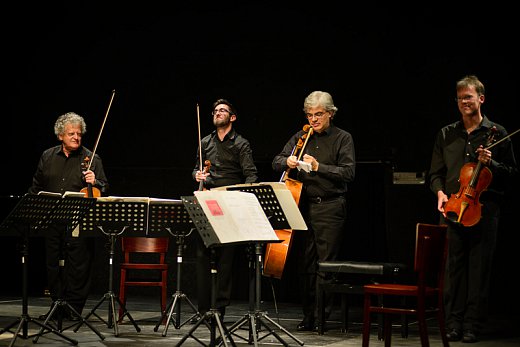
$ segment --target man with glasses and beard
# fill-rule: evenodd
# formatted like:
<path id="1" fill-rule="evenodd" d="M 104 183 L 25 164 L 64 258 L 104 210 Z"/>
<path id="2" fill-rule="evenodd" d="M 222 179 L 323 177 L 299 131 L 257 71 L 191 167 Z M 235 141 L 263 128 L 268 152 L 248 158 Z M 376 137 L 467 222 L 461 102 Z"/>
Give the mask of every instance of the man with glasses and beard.
<path id="1" fill-rule="evenodd" d="M 213 103 L 213 123 L 216 129 L 210 134 L 201 139 L 201 146 L 197 153 L 196 164 L 191 176 L 205 189 L 209 189 L 224 186 L 246 183 L 253 183 L 257 181 L 257 169 L 253 160 L 252 151 L 249 141 L 235 131 L 233 124 L 237 118 L 236 110 L 230 102 L 224 99 L 219 99 Z M 223 246 L 216 249 L 217 282 L 216 295 L 216 307 L 220 313 L 223 322 L 226 306 L 230 305 L 232 286 L 232 274 L 233 262 L 236 246 Z M 211 307 L 210 249 L 206 248 L 197 232 L 197 284 L 198 310 L 203 316 Z M 204 163 L 209 160 L 209 170 L 200 167 L 200 163 Z M 195 316 L 193 323 L 198 320 Z"/>

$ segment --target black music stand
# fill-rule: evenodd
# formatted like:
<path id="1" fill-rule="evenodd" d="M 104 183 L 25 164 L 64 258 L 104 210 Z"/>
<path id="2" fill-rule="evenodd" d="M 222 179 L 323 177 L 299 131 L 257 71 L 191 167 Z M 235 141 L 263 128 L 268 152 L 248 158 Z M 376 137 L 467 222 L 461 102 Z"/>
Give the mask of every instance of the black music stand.
<path id="1" fill-rule="evenodd" d="M 94 206 L 96 199 L 88 198 L 83 197 L 85 196 L 67 197 L 65 196 L 61 203 L 55 208 L 53 214 L 46 222 L 48 224 L 67 224 L 66 233 L 72 233 L 75 227 L 79 225 L 81 218 Z M 77 310 L 61 297 L 63 293 L 60 293 L 60 297 L 52 304 L 50 309 L 46 315 L 47 317 L 43 324 L 52 326 L 52 319 L 55 313 L 58 319 L 57 324 L 57 329 L 61 332 L 71 328 L 82 322 L 84 323 L 103 340 L 106 338 L 93 326 L 86 321 Z M 63 329 L 62 323 L 63 317 L 62 317 L 60 308 L 62 308 L 65 307 L 76 316 L 80 318 L 80 320 L 64 328 Z M 45 333 L 43 326 L 34 338 L 32 342 L 37 343 L 39 337 Z M 89 202 L 85 203 L 86 198 Z"/>
<path id="2" fill-rule="evenodd" d="M 28 293 L 27 289 L 28 277 L 27 260 L 29 256 L 28 245 L 29 234 L 32 232 L 36 233 L 43 232 L 53 223 L 61 223 L 73 228 L 78 225 L 79 221 L 90 207 L 95 203 L 95 199 L 88 198 L 68 197 L 63 197 L 59 194 L 47 195 L 42 195 L 26 194 L 19 202 L 0 226 L 0 230 L 4 228 L 14 228 L 18 230 L 22 237 L 21 255 L 22 265 L 22 314 L 19 319 L 0 331 L 0 335 L 8 331 L 13 333 L 14 335 L 9 346 L 13 346 L 18 336 L 26 339 L 33 336 L 28 335 L 28 323 L 36 323 L 41 329 L 37 334 L 33 335 L 36 338 L 45 333 L 53 333 L 66 340 L 72 344 L 77 346 L 77 341 L 66 336 L 59 330 L 50 325 L 46 322 L 42 323 L 30 317 L 28 313 Z M 10 329 L 19 324 L 15 332 Z"/>
<path id="3" fill-rule="evenodd" d="M 236 346 L 231 336 L 221 320 L 219 311 L 216 307 L 216 293 L 217 271 L 215 249 L 218 245 L 218 239 L 209 221 L 196 198 L 192 196 L 183 196 L 181 199 L 192 220 L 206 245 L 211 244 L 210 248 L 211 298 L 211 307 L 194 325 L 183 337 L 176 346 L 181 346 L 188 337 L 191 337 L 203 345 L 207 346 L 193 334 L 203 322 L 210 330 L 210 347 L 216 346 L 216 329 L 218 329 L 222 343 L 227 347 L 228 346 L 226 337 L 228 337 L 232 346 Z"/>
<path id="4" fill-rule="evenodd" d="M 162 322 L 166 322 L 161 336 L 166 336 L 170 323 L 177 329 L 178 329 L 194 318 L 201 316 L 194 304 L 191 301 L 181 290 L 183 253 L 185 245 L 185 238 L 189 236 L 194 230 L 191 220 L 181 200 L 173 200 L 155 199 L 151 201 L 150 208 L 148 237 L 161 236 L 175 236 L 177 248 L 176 261 L 177 267 L 176 286 L 176 290 L 153 330 L 157 332 Z M 183 300 L 190 306 L 194 313 L 188 319 L 181 323 L 181 304 Z"/>
<path id="5" fill-rule="evenodd" d="M 118 237 L 125 232 L 132 233 L 142 236 L 146 233 L 148 218 L 148 198 L 122 198 L 107 197 L 105 198 L 98 198 L 95 207 L 89 211 L 83 221 L 82 230 L 92 231 L 96 228 L 100 230 L 107 238 L 110 246 L 109 253 L 109 267 L 108 290 L 98 302 L 73 331 L 77 332 L 81 325 L 93 315 L 106 324 L 108 328 L 114 328 L 114 335 L 119 337 L 118 316 L 117 318 L 116 302 L 123 311 L 123 317 L 127 316 L 135 328 L 138 333 L 141 330 L 125 306 L 113 292 L 113 284 L 115 244 Z M 108 317 L 106 321 L 95 311 L 108 299 Z"/>
<path id="6" fill-rule="evenodd" d="M 301 346 L 305 344 L 285 328 L 270 318 L 266 312 L 260 310 L 261 294 L 261 286 L 262 248 L 262 242 L 256 242 L 250 245 L 254 250 L 250 249 L 249 254 L 250 259 L 249 262 L 250 275 L 249 290 L 249 312 L 236 322 L 229 329 L 229 333 L 258 346 L 258 341 L 272 335 L 285 346 L 288 345 L 276 331 L 263 320 L 264 319 L 285 333 Z M 291 228 L 288 220 L 272 186 L 265 184 L 254 184 L 249 186 L 245 185 L 233 186 L 225 188 L 230 191 L 236 190 L 255 194 L 273 229 L 286 229 Z M 247 339 L 234 333 L 245 324 L 248 323 L 249 335 Z M 259 338 L 258 331 L 262 325 L 268 332 Z"/>

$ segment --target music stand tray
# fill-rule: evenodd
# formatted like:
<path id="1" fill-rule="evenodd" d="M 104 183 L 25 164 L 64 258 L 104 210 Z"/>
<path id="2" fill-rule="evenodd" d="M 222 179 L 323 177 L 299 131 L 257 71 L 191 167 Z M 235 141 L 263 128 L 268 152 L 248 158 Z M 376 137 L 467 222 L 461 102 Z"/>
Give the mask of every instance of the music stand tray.
<path id="1" fill-rule="evenodd" d="M 44 233 L 49 226 L 54 223 L 63 224 L 68 226 L 72 229 L 76 227 L 80 220 L 89 208 L 94 204 L 96 199 L 79 197 L 64 197 L 59 194 L 46 195 L 26 194 L 22 198 L 0 226 L 0 230 L 14 228 L 19 231 L 22 238 L 21 256 L 22 266 L 22 314 L 17 321 L 12 323 L 0 331 L 0 335 L 8 331 L 14 335 L 10 345 L 12 347 L 19 336 L 25 339 L 33 336 L 28 336 L 28 323 L 35 323 L 40 327 L 40 331 L 34 335 L 35 339 L 46 333 L 53 333 L 73 344 L 77 345 L 77 341 L 66 336 L 59 330 L 47 324 L 46 322 L 42 323 L 29 316 L 28 309 L 28 275 L 27 260 L 29 255 L 28 244 L 29 235 L 33 233 Z M 13 332 L 10 330 L 18 324 L 17 329 Z"/>

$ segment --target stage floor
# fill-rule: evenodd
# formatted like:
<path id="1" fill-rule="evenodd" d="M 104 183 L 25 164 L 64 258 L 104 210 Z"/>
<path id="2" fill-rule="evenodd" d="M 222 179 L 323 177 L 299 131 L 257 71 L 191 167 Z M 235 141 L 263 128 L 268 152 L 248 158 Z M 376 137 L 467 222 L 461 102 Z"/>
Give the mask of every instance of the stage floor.
<path id="1" fill-rule="evenodd" d="M 189 334 L 196 326 L 186 323 L 178 329 L 171 323 L 163 337 L 165 325 L 161 324 L 155 333 L 154 329 L 160 318 L 158 298 L 146 297 L 129 297 L 127 307 L 139 330 L 126 318 L 118 327 L 118 337 L 114 327 L 107 326 L 109 300 L 105 300 L 95 311 L 105 322 L 93 315 L 88 318 L 88 323 L 102 335 L 103 339 L 84 323 L 75 333 L 74 327 L 63 330 L 63 335 L 77 341 L 79 346 L 97 347 L 110 346 L 133 346 L 137 347 L 154 346 L 210 346 L 210 329 L 202 324 Z M 273 346 L 286 344 L 290 346 L 327 347 L 361 346 L 362 322 L 362 313 L 359 307 L 351 309 L 349 329 L 346 333 L 340 330 L 339 307 L 333 314 L 327 324 L 327 331 L 322 335 L 312 332 L 297 332 L 296 326 L 302 318 L 300 306 L 296 304 L 262 302 L 259 312 L 261 319 L 281 338 L 278 339 L 265 328 L 258 329 L 258 346 Z M 32 321 L 28 323 L 27 337 L 23 333 L 15 338 L 13 334 L 23 313 L 22 298 L 0 298 L 0 328 L 4 329 L 16 322 L 11 331 L 7 331 L 0 335 L 0 346 L 34 346 L 33 337 L 40 331 L 40 326 Z M 499 347 L 520 346 L 519 315 L 509 317 L 495 314 L 491 316 L 489 325 L 480 338 L 478 347 Z M 249 322 L 251 316 L 248 302 L 234 302 L 227 310 L 224 320 L 225 326 L 229 329 L 239 321 Z M 420 346 L 416 322 L 412 320 L 409 324 L 409 338 L 401 338 L 399 325 L 395 322 L 391 345 L 395 347 Z M 38 317 L 48 311 L 50 306 L 50 299 L 46 297 L 29 297 L 27 311 L 28 317 L 39 322 Z M 37 346 L 72 346 L 71 342 L 55 333 L 48 332 L 38 337 Z M 231 335 L 236 346 L 256 345 L 248 340 L 250 334 L 248 324 L 244 324 Z M 431 319 L 430 344 L 433 347 L 442 345 L 435 320 Z M 181 324 L 188 320 L 194 313 L 185 301 L 181 299 Z M 377 337 L 377 326 L 373 323 L 370 345 L 375 347 L 385 345 Z M 83 314 L 84 318 L 104 296 L 89 299 Z M 461 346 L 463 342 L 455 342 L 451 346 Z M 65 329 L 71 323 L 63 321 Z M 220 336 L 219 330 L 215 329 L 216 337 Z M 270 322 L 276 322 L 278 327 Z"/>

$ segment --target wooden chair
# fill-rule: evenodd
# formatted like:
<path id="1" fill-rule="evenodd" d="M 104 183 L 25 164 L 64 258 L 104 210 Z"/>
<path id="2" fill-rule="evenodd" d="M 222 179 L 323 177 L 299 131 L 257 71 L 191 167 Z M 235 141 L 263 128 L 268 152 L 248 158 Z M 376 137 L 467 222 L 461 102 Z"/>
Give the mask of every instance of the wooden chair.
<path id="1" fill-rule="evenodd" d="M 447 248 L 446 225 L 439 225 L 416 223 L 416 238 L 414 268 L 417 280 L 412 284 L 381 283 L 364 285 L 364 317 L 362 347 L 368 347 L 370 335 L 372 313 L 381 313 L 384 317 L 384 333 L 385 347 L 389 347 L 391 343 L 391 314 L 417 315 L 421 343 L 422 347 L 429 347 L 428 329 L 426 320 L 427 316 L 436 315 L 439 328 L 444 347 L 449 347 L 449 343 L 446 337 L 445 318 L 443 303 L 443 291 L 445 267 L 447 255 Z M 372 304 L 373 298 L 377 298 L 377 304 Z"/>
<path id="2" fill-rule="evenodd" d="M 126 306 L 126 287 L 132 286 L 151 287 L 161 287 L 161 297 L 160 301 L 161 307 L 161 312 L 164 312 L 166 308 L 168 269 L 168 265 L 165 260 L 169 245 L 169 237 L 122 237 L 122 249 L 124 256 L 124 262 L 120 264 L 120 283 L 119 298 L 122 304 Z M 146 270 L 146 279 L 130 279 L 130 270 L 134 277 L 138 275 L 142 278 Z M 119 313 L 119 321 L 123 320 L 123 310 L 120 306 Z M 160 273 L 159 279 L 155 279 L 159 273 Z M 153 260 L 157 261 L 154 263 L 150 262 Z M 153 256 L 154 252 L 157 255 Z"/>

